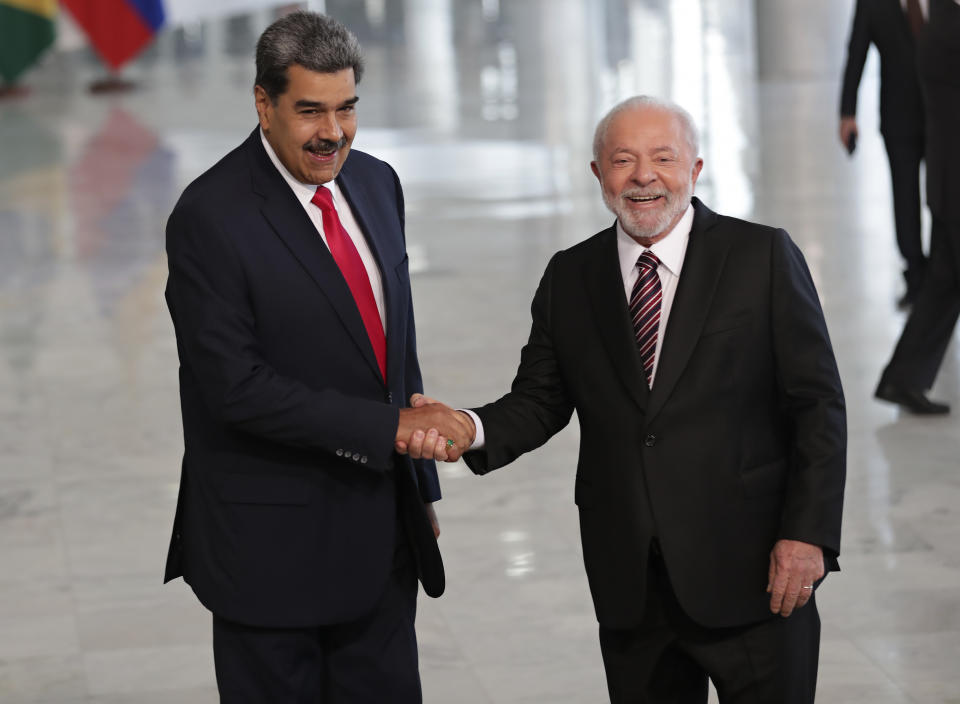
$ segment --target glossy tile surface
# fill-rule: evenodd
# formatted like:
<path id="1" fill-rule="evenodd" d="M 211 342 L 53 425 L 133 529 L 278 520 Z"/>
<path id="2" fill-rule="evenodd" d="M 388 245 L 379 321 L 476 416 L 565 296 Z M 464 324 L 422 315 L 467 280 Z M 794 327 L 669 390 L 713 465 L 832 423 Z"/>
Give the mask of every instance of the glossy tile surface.
<path id="1" fill-rule="evenodd" d="M 702 126 L 705 167 L 697 192 L 715 210 L 785 227 L 803 248 L 821 293 L 849 402 L 850 448 L 842 567 L 818 592 L 823 628 L 819 702 L 960 702 L 960 414 L 938 419 L 911 418 L 871 399 L 873 387 L 904 321 L 893 304 L 901 292 L 885 154 L 876 128 L 877 62 L 871 58 L 860 93 L 861 145 L 851 161 L 836 142 L 836 107 L 851 0 L 763 0 L 368 0 L 319 3 L 356 30 L 367 51 L 357 146 L 392 162 L 404 182 L 421 360 L 429 392 L 455 405 L 475 405 L 506 391 L 528 332 L 530 298 L 549 256 L 610 224 L 588 166 L 593 123 L 617 99 L 642 91 L 682 102 Z M 7 704 L 216 702 L 208 617 L 182 582 L 160 585 L 182 454 L 173 332 L 163 301 L 165 218 L 182 187 L 241 140 L 255 124 L 251 95 L 253 42 L 274 14 L 262 9 L 228 19 L 214 17 L 169 31 L 128 72 L 142 87 L 131 94 L 94 98 L 84 88 L 99 71 L 82 49 L 53 54 L 25 78 L 33 93 L 0 104 L 0 700 Z M 427 704 L 582 703 L 606 700 L 596 629 L 582 564 L 572 488 L 578 431 L 572 426 L 539 451 L 490 476 L 476 479 L 462 464 L 443 467 L 442 542 L 449 580 L 444 598 L 421 600 L 419 623 L 423 685 Z M 960 406 L 960 355 L 954 342 L 932 394 Z"/>

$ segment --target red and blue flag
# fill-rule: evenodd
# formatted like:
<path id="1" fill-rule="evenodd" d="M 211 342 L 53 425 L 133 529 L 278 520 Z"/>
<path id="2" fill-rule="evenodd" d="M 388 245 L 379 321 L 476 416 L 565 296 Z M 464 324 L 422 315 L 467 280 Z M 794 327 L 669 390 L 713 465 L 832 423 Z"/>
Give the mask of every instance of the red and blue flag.
<path id="1" fill-rule="evenodd" d="M 117 70 L 137 54 L 148 44 L 163 25 L 165 20 L 162 0 L 61 0 L 61 4 L 65 6 L 82 29 L 99 55 L 113 70 Z"/>

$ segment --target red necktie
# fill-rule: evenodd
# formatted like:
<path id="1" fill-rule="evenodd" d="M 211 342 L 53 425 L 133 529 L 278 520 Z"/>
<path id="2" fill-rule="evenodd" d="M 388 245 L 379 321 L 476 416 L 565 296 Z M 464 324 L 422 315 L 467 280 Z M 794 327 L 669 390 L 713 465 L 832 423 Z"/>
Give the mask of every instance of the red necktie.
<path id="1" fill-rule="evenodd" d="M 630 312 L 635 333 L 637 347 L 644 369 L 648 387 L 651 387 L 661 309 L 662 285 L 657 271 L 660 261 L 650 250 L 645 250 L 638 259 L 636 265 L 639 271 L 639 276 L 633 288 L 630 303 Z"/>
<path id="2" fill-rule="evenodd" d="M 350 289 L 363 321 L 379 367 L 384 380 L 386 380 L 386 343 L 384 330 L 367 271 L 353 242 L 344 229 L 333 205 L 331 190 L 319 185 L 311 202 L 321 209 L 324 232 L 329 249 Z"/>

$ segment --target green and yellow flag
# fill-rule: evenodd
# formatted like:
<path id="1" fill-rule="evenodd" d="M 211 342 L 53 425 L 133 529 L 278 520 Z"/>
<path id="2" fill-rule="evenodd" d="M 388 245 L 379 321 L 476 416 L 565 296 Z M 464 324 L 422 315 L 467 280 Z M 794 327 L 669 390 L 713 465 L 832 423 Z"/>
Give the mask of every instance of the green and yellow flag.
<path id="1" fill-rule="evenodd" d="M 24 71 L 29 68 L 52 43 L 54 39 L 57 0 L 0 0 L 0 83 L 14 83 Z"/>

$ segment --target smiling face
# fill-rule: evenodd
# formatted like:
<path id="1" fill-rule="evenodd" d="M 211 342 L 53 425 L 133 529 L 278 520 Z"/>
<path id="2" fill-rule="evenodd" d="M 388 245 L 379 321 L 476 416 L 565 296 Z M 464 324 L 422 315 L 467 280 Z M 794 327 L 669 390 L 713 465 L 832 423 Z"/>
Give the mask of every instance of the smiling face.
<path id="1" fill-rule="evenodd" d="M 357 127 L 355 104 L 358 100 L 353 68 L 349 68 L 333 73 L 319 73 L 295 64 L 287 68 L 288 88 L 274 103 L 261 86 L 255 86 L 255 101 L 261 127 L 268 141 L 280 160 L 293 177 L 302 183 L 317 185 L 333 180 L 339 172 L 348 155 Z"/>
<path id="2" fill-rule="evenodd" d="M 596 161 L 591 163 L 592 170 L 600 182 L 604 203 L 618 218 L 625 231 L 639 243 L 648 247 L 668 234 L 680 219 L 688 206 L 703 163 L 693 152 L 686 139 L 682 122 L 670 111 L 660 107 L 643 106 L 625 109 L 614 116 L 609 123 Z"/>

